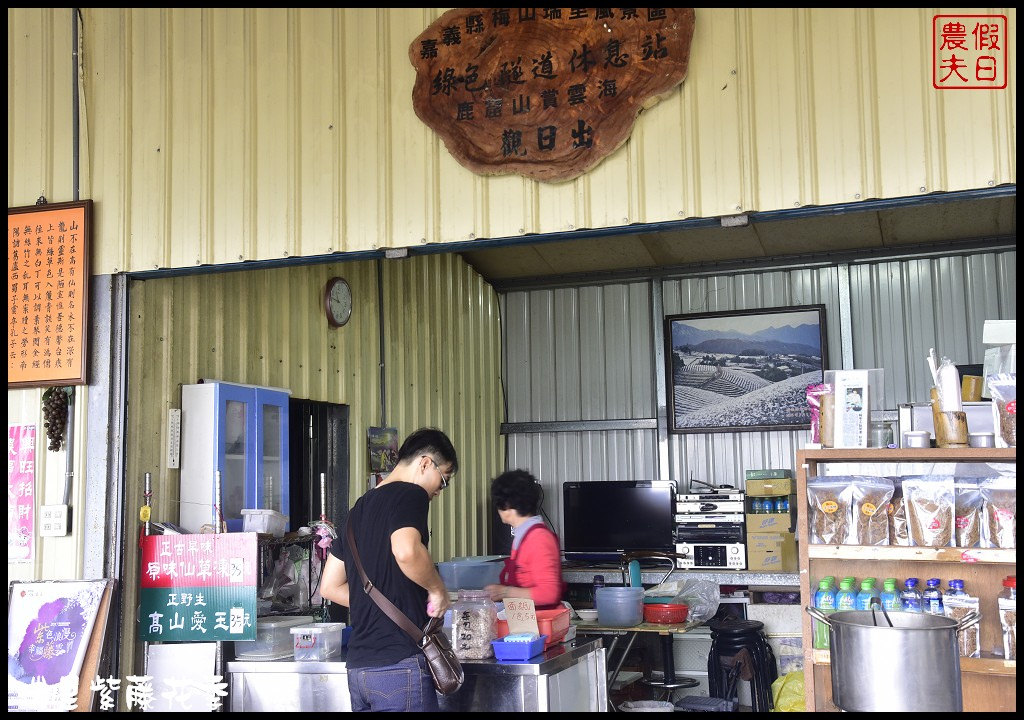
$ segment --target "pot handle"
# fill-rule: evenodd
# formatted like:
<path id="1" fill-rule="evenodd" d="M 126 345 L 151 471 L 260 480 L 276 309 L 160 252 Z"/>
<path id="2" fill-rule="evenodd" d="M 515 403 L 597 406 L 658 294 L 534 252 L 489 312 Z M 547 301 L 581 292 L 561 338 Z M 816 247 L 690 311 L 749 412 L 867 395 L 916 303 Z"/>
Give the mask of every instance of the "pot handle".
<path id="1" fill-rule="evenodd" d="M 805 611 L 810 615 L 821 622 L 830 627 L 831 625 L 828 616 L 820 610 L 820 609 L 808 606 L 809 607 L 805 607 Z"/>
<path id="2" fill-rule="evenodd" d="M 981 612 L 974 610 L 966 614 L 957 624 L 956 629 L 958 633 L 973 625 L 979 623 L 981 618 Z"/>

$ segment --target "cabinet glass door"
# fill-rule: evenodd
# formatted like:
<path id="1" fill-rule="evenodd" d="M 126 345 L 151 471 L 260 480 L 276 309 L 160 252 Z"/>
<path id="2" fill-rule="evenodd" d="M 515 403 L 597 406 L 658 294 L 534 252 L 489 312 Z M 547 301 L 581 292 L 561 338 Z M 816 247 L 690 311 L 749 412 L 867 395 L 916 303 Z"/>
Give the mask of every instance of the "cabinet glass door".
<path id="1" fill-rule="evenodd" d="M 256 392 L 258 419 L 257 460 L 255 477 L 258 507 L 276 511 L 289 516 L 288 467 L 288 394 L 280 392 L 260 389 Z M 290 520 L 286 527 L 290 530 Z"/>
<path id="2" fill-rule="evenodd" d="M 222 434 L 216 441 L 218 457 L 217 469 L 221 471 L 222 514 L 229 531 L 242 531 L 242 513 L 242 508 L 256 508 L 256 497 L 247 481 L 253 474 L 256 431 L 253 413 L 254 389 L 218 383 L 218 406 L 219 422 L 215 425 Z"/>

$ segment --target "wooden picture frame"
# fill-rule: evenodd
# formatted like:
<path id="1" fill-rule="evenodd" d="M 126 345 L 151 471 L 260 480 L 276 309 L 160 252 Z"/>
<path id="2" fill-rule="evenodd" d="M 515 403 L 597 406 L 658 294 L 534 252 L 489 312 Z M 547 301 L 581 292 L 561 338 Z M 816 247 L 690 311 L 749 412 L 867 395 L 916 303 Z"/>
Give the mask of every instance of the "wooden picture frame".
<path id="1" fill-rule="evenodd" d="M 821 383 L 827 360 L 824 305 L 799 306 L 675 315 L 665 317 L 666 362 L 670 433 L 700 433 L 804 429 L 810 426 L 810 412 L 806 399 L 806 385 Z"/>
<path id="2" fill-rule="evenodd" d="M 79 385 L 87 384 L 89 285 L 89 266 L 92 200 L 8 208 L 8 388 Z"/>

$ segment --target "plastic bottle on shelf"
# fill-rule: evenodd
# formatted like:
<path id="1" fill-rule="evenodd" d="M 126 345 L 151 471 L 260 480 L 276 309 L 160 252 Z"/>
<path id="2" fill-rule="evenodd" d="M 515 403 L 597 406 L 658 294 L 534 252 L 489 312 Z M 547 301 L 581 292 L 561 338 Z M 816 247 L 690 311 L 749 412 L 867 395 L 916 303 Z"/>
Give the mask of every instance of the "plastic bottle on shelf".
<path id="1" fill-rule="evenodd" d="M 599 588 L 605 587 L 605 580 L 604 575 L 600 574 L 595 574 L 593 580 L 593 586 L 592 593 L 594 605 L 592 606 L 596 608 L 596 601 Z"/>
<path id="2" fill-rule="evenodd" d="M 814 607 L 818 609 L 825 614 L 830 614 L 837 609 L 836 590 L 833 576 L 827 576 L 819 581 L 818 589 L 814 597 Z M 813 620 L 813 647 L 817 649 L 829 649 L 830 645 L 829 638 L 829 628 L 824 622 Z"/>
<path id="3" fill-rule="evenodd" d="M 966 595 L 964 588 L 964 581 L 961 579 L 951 579 L 946 582 L 948 587 L 943 596 L 951 596 Z"/>
<path id="4" fill-rule="evenodd" d="M 886 578 L 883 582 L 883 590 L 880 594 L 882 606 L 887 612 L 902 611 L 902 604 L 900 594 L 896 586 L 897 582 L 895 578 Z"/>
<path id="5" fill-rule="evenodd" d="M 861 610 L 871 610 L 871 601 L 873 597 L 877 597 L 875 590 L 876 578 L 870 577 L 865 579 L 861 582 L 860 591 L 857 596 L 856 603 L 856 609 Z"/>
<path id="6" fill-rule="evenodd" d="M 918 578 L 907 578 L 904 584 L 904 588 L 901 594 L 901 602 L 903 607 L 903 611 L 910 612 L 921 613 L 923 602 L 922 594 L 918 587 L 919 582 Z"/>
<path id="7" fill-rule="evenodd" d="M 754 497 L 751 502 L 751 510 L 752 514 L 763 514 L 763 506 L 764 500 L 759 497 Z"/>
<path id="8" fill-rule="evenodd" d="M 836 611 L 856 610 L 856 605 L 857 593 L 854 589 L 854 579 L 849 577 L 843 579 L 840 583 L 839 589 L 836 595 Z"/>
<path id="9" fill-rule="evenodd" d="M 776 504 L 776 512 L 783 513 L 789 513 L 789 499 L 786 495 L 777 499 Z"/>
<path id="10" fill-rule="evenodd" d="M 941 580 L 938 578 L 929 578 L 926 583 L 926 588 L 923 593 L 923 612 L 944 617 L 943 594 L 941 588 Z"/>

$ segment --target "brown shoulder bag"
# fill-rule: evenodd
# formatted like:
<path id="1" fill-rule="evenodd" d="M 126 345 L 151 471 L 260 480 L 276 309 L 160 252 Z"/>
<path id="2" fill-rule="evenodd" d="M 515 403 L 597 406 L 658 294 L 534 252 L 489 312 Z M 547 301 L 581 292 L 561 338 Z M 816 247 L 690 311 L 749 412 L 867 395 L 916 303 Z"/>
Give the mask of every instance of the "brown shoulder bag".
<path id="1" fill-rule="evenodd" d="M 464 673 L 460 661 L 454 654 L 447 636 L 444 632 L 441 618 L 430 617 L 423 631 L 416 627 L 408 617 L 380 592 L 366 576 L 355 543 L 351 519 L 347 524 L 346 538 L 362 582 L 363 589 L 367 594 L 390 619 L 411 636 L 413 640 L 423 652 L 428 664 L 437 692 L 443 695 L 449 695 L 457 691 L 465 681 Z"/>

